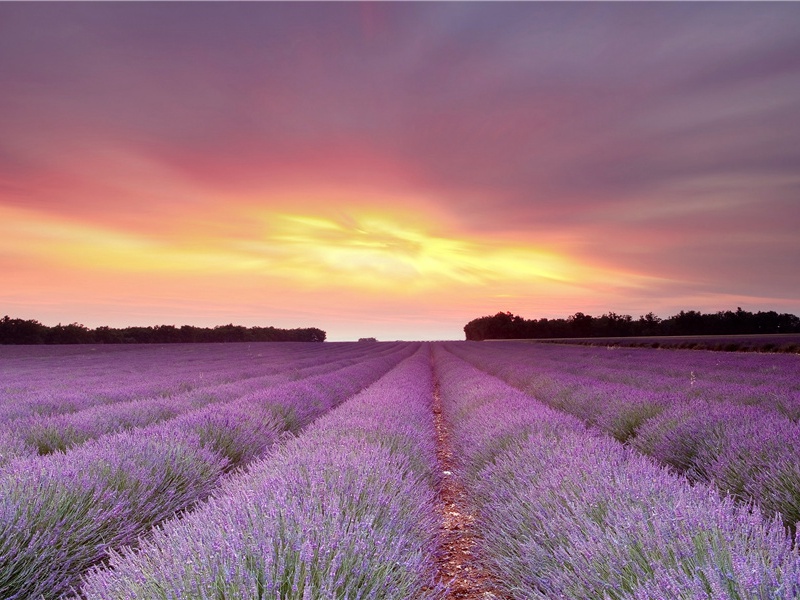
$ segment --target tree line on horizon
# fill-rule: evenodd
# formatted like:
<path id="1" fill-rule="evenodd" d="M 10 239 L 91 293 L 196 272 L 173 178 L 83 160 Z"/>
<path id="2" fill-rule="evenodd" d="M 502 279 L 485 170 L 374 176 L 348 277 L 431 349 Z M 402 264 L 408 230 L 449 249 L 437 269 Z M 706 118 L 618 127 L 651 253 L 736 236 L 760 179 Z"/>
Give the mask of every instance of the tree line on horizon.
<path id="1" fill-rule="evenodd" d="M 463 327 L 467 340 L 478 341 L 489 339 L 532 339 L 610 337 L 689 335 L 731 335 L 800 333 L 800 318 L 792 314 L 770 311 L 754 313 L 742 310 L 740 306 L 736 311 L 721 311 L 714 313 L 702 313 L 694 310 L 682 311 L 663 320 L 650 312 L 634 320 L 631 315 L 622 315 L 611 312 L 595 317 L 579 312 L 566 318 L 549 319 L 545 318 L 528 320 L 508 312 L 499 312 L 492 316 L 486 316 L 474 319 Z"/>
<path id="2" fill-rule="evenodd" d="M 273 327 L 247 327 L 230 324 L 208 328 L 185 325 L 178 327 L 173 325 L 137 326 L 118 328 L 103 326 L 92 329 L 77 323 L 49 327 L 35 320 L 13 319 L 6 315 L 0 322 L 0 344 L 10 345 L 57 344 L 197 343 L 244 342 L 325 342 L 326 332 L 317 328 L 282 329 Z"/>

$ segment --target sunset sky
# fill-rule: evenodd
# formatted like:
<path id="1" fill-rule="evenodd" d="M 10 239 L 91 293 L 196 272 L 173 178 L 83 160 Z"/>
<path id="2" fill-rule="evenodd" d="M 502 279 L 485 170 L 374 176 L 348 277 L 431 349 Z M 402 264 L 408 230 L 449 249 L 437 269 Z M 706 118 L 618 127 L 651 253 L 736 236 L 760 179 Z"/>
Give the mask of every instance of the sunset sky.
<path id="1" fill-rule="evenodd" d="M 800 314 L 800 3 L 481 3 L 124 3 L 22 3 L 0 3 L 0 316 L 85 325 L 227 324 L 323 328 L 330 339 L 463 339 L 463 324 L 476 317 L 507 310 L 528 318 L 606 313 L 671 315 L 681 310 L 771 310 Z"/>

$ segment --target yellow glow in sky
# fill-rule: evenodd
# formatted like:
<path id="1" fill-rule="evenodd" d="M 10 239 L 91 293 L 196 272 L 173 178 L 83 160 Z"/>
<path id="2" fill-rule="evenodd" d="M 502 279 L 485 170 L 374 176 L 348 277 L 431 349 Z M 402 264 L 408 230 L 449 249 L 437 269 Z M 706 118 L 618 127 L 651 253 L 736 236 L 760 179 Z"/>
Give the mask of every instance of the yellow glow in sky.
<path id="1" fill-rule="evenodd" d="M 247 242 L 246 251 L 272 256 L 283 253 L 285 261 L 279 266 L 280 270 L 308 283 L 323 282 L 374 289 L 390 287 L 400 292 L 443 287 L 454 284 L 479 285 L 501 280 L 568 280 L 575 269 L 561 256 L 533 247 L 511 247 L 431 234 L 421 229 L 399 222 L 390 215 L 349 216 L 338 220 L 326 218 L 282 214 L 271 216 L 264 240 Z"/>
<path id="2" fill-rule="evenodd" d="M 215 236 L 204 239 L 199 232 L 154 238 L 134 231 L 123 231 L 100 225 L 64 219 L 28 210 L 4 207 L 0 216 L 0 253 L 26 256 L 46 262 L 97 272 L 157 272 L 198 275 L 237 272 L 248 276 L 279 277 L 304 286 L 327 287 L 407 293 L 458 286 L 482 286 L 500 282 L 524 282 L 543 287 L 550 282 L 582 285 L 589 282 L 590 272 L 565 254 L 534 245 L 429 233 L 417 225 L 408 223 L 387 211 L 383 214 L 348 214 L 337 219 L 303 214 L 261 213 L 262 227 L 251 228 L 240 236 Z"/>
<path id="3" fill-rule="evenodd" d="M 529 297 L 541 302 L 615 285 L 636 285 L 636 277 L 587 265 L 562 250 L 498 237 L 490 239 L 459 231 L 452 225 L 439 224 L 432 214 L 427 228 L 425 215 L 355 207 L 332 213 L 301 205 L 296 212 L 263 207 L 258 210 L 239 204 L 222 215 L 210 212 L 172 223 L 162 223 L 158 234 L 20 208 L 0 207 L 0 260 L 29 265 L 25 277 L 20 277 L 16 289 L 13 275 L 7 280 L 6 299 L 68 297 L 74 305 L 106 302 L 106 306 L 167 305 L 169 315 L 207 307 L 209 314 L 233 315 L 222 320 L 232 321 L 235 315 L 258 315 L 259 322 L 277 311 L 301 311 L 306 317 L 300 325 L 324 326 L 326 315 L 360 315 L 365 308 L 395 320 L 400 315 L 427 315 L 460 312 L 471 318 L 485 314 L 486 299 L 494 298 L 505 307 Z M 158 322 L 179 322 L 180 316 L 165 316 Z"/>

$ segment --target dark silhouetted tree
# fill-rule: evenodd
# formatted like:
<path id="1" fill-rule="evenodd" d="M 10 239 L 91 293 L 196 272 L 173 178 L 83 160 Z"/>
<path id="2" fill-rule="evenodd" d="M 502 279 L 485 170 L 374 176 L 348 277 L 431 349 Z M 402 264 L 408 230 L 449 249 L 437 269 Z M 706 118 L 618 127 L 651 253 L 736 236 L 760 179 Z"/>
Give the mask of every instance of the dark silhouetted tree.
<path id="1" fill-rule="evenodd" d="M 91 343 L 108 344 L 131 343 L 161 343 L 234 342 L 271 342 L 275 341 L 314 342 L 325 342 L 326 332 L 318 328 L 279 329 L 272 327 L 247 327 L 230 324 L 211 328 L 202 328 L 186 325 L 179 328 L 173 325 L 163 325 L 147 327 L 128 327 L 119 329 L 103 326 L 92 330 L 79 323 L 49 327 L 33 320 L 12 319 L 6 315 L 0 322 L 0 344 L 82 344 Z"/>
<path id="2" fill-rule="evenodd" d="M 528 338 L 533 339 L 581 337 L 615 337 L 681 335 L 723 335 L 800 333 L 800 317 L 790 314 L 779 314 L 774 311 L 751 313 L 738 307 L 736 311 L 722 311 L 715 313 L 703 313 L 694 310 L 684 311 L 662 320 L 651 312 L 634 321 L 631 316 L 609 312 L 597 318 L 578 312 L 566 319 L 552 319 L 526 320 L 509 312 L 503 312 L 475 319 L 466 324 L 464 329 L 467 340 L 504 339 Z"/>

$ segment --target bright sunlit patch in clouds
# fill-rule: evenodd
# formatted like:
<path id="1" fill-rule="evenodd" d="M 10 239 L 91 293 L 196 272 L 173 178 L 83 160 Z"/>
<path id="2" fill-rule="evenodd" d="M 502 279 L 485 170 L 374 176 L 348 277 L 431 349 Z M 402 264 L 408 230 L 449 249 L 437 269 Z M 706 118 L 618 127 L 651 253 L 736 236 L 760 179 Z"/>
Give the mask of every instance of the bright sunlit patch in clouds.
<path id="1" fill-rule="evenodd" d="M 254 226 L 251 219 L 246 229 L 237 229 L 237 223 L 245 223 L 245 208 L 230 213 L 228 226 L 203 227 L 218 215 L 196 216 L 188 230 L 186 223 L 174 224 L 174 231 L 156 237 L 99 224 L 18 208 L 2 207 L 0 253 L 97 273 L 161 273 L 184 277 L 238 274 L 266 281 L 280 281 L 299 290 L 334 288 L 362 292 L 393 293 L 407 296 L 436 290 L 503 285 L 546 287 L 548 283 L 587 283 L 588 271 L 563 253 L 534 245 L 483 239 L 460 232 L 432 233 L 434 220 L 429 228 L 420 224 L 424 219 L 407 217 L 400 211 L 338 210 L 336 216 L 265 211 L 259 215 L 260 225 Z"/>
<path id="2" fill-rule="evenodd" d="M 248 242 L 242 246 L 250 252 L 261 252 L 266 256 L 284 255 L 280 270 L 285 274 L 318 286 L 330 285 L 355 286 L 368 289 L 392 289 L 401 293 L 458 285 L 483 285 L 494 281 L 527 280 L 532 282 L 545 280 L 568 281 L 575 275 L 576 268 L 564 257 L 533 246 L 510 246 L 450 235 L 433 234 L 418 226 L 403 222 L 402 218 L 387 213 L 382 215 L 371 214 L 357 215 L 349 213 L 336 219 L 294 214 L 272 215 L 264 240 Z"/>
<path id="3" fill-rule="evenodd" d="M 54 320 L 72 318 L 68 306 L 88 306 L 98 320 L 87 325 L 104 324 L 102 315 L 124 313 L 132 307 L 160 322 L 182 323 L 188 314 L 231 315 L 225 319 L 263 324 L 264 320 L 296 326 L 298 322 L 331 330 L 331 339 L 348 339 L 356 334 L 429 339 L 460 336 L 440 333 L 449 327 L 456 332 L 468 319 L 492 310 L 508 309 L 529 314 L 529 306 L 562 305 L 564 297 L 591 297 L 604 293 L 625 293 L 643 283 L 640 276 L 587 261 L 565 244 L 545 241 L 538 245 L 517 234 L 485 236 L 458 226 L 458 222 L 420 204 L 405 203 L 401 209 L 388 203 L 380 208 L 335 202 L 327 198 L 289 210 L 285 203 L 266 199 L 259 208 L 239 199 L 205 211 L 196 210 L 179 220 L 163 219 L 158 232 L 28 209 L 0 206 L 0 264 L 25 265 L 36 277 L 10 273 L 0 297 L 8 306 L 37 307 Z M 68 299 L 70 304 L 54 308 L 42 305 L 42 298 Z M 432 328 L 410 333 L 414 319 L 437 324 Z M 131 324 L 121 317 L 120 325 Z"/>

